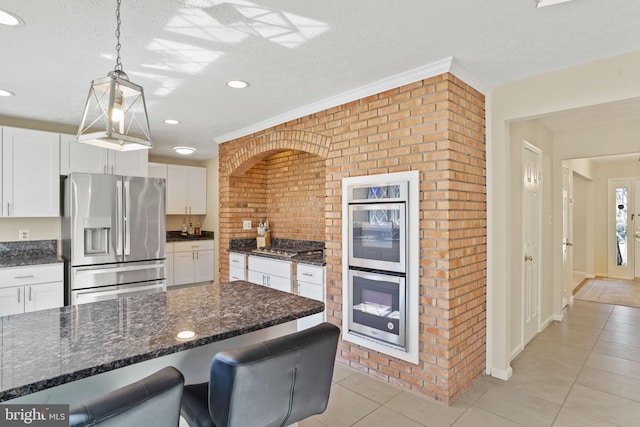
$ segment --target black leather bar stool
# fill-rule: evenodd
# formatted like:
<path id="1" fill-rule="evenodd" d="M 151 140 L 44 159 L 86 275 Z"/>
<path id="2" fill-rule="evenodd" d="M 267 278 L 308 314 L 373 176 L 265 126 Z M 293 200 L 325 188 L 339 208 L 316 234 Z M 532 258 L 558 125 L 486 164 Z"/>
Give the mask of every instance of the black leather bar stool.
<path id="1" fill-rule="evenodd" d="M 184 376 L 175 368 L 170 366 L 160 370 L 155 373 L 136 382 L 113 391 L 94 400 L 70 408 L 69 427 L 93 426 L 110 427 L 138 427 L 142 426 L 167 427 L 177 427 L 179 423 L 180 408 L 184 387 Z"/>
<path id="2" fill-rule="evenodd" d="M 323 323 L 311 328 L 275 339 L 218 353 L 212 360 L 209 383 L 185 386 L 181 414 L 191 427 L 264 427 L 287 426 L 313 415 L 325 412 L 328 402 L 340 329 L 331 323 Z"/>

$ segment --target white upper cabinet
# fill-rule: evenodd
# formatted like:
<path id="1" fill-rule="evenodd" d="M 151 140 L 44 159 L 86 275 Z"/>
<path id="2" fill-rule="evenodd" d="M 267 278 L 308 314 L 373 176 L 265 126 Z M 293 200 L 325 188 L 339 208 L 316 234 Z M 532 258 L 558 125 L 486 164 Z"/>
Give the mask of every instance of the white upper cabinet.
<path id="1" fill-rule="evenodd" d="M 146 177 L 148 173 L 148 150 L 138 150 L 122 152 L 123 151 L 112 150 L 76 142 L 76 135 L 61 135 L 60 154 L 60 174 L 66 175 L 72 172 L 78 172 L 100 174 L 110 174 L 130 176 L 141 176 Z"/>
<path id="2" fill-rule="evenodd" d="M 206 214 L 206 168 L 198 167 L 175 165 L 167 165 L 167 214 L 183 214 L 202 215 Z"/>
<path id="3" fill-rule="evenodd" d="M 59 151 L 60 141 L 59 134 L 47 132 L 7 127 L 2 127 L 2 217 L 56 217 L 60 215 Z"/>
<path id="4" fill-rule="evenodd" d="M 149 162 L 148 165 L 148 177 L 153 178 L 162 178 L 167 179 L 167 164 Z"/>

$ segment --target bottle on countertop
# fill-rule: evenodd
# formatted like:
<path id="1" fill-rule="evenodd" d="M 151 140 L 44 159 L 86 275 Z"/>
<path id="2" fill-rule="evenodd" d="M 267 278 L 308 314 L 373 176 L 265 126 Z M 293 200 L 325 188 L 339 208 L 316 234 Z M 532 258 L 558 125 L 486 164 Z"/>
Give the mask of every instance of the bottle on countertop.
<path id="1" fill-rule="evenodd" d="M 201 234 L 201 229 L 200 225 L 199 220 L 197 220 L 195 226 L 194 230 L 194 234 L 197 236 L 200 236 Z"/>
<path id="2" fill-rule="evenodd" d="M 183 220 L 181 232 L 181 236 L 187 236 L 188 232 L 187 225 L 186 226 L 186 221 L 183 217 Z"/>
<path id="3" fill-rule="evenodd" d="M 194 230 L 192 222 L 190 220 L 189 224 L 187 233 L 189 234 L 187 235 L 194 235 Z"/>

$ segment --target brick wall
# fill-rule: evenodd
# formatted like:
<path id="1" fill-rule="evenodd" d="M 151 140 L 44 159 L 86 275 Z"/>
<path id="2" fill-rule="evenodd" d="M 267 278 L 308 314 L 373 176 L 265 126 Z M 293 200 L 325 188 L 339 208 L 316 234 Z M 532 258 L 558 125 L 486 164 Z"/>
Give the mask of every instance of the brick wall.
<path id="1" fill-rule="evenodd" d="M 273 230 L 280 237 L 298 238 L 295 220 L 287 216 L 287 203 L 294 204 L 296 196 L 305 200 L 289 212 L 294 214 L 303 212 L 306 205 L 310 206 L 309 221 L 319 212 L 319 220 L 324 222 L 323 230 L 313 231 L 326 241 L 327 277 L 327 319 L 341 326 L 342 296 L 341 180 L 346 177 L 412 170 L 420 170 L 420 360 L 417 366 L 347 342 L 340 342 L 338 360 L 366 373 L 446 403 L 452 402 L 483 373 L 485 360 L 486 315 L 486 194 L 484 96 L 450 74 L 444 74 L 288 122 L 268 130 L 220 145 L 220 248 L 228 247 L 228 239 L 247 235 L 241 231 L 242 215 L 274 215 Z M 269 187 L 283 188 L 290 184 L 298 193 L 279 203 L 267 200 L 282 192 Z M 322 174 L 324 164 L 324 187 L 319 189 L 321 179 L 290 178 L 296 173 Z M 224 251 L 220 262 L 222 278 L 228 273 L 228 257 Z M 282 177 L 276 182 L 267 183 L 272 170 Z"/>

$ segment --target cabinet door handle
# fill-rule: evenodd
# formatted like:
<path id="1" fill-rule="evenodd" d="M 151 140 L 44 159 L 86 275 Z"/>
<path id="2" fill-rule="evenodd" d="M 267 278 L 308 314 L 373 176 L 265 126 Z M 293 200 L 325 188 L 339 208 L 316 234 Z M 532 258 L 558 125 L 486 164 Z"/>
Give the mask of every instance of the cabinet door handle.
<path id="1" fill-rule="evenodd" d="M 29 295 L 28 300 L 31 301 L 32 301 L 32 287 L 29 287 Z"/>
<path id="2" fill-rule="evenodd" d="M 33 278 L 36 276 L 32 275 L 25 275 L 23 276 L 15 276 L 14 279 L 22 279 Z"/>
<path id="3" fill-rule="evenodd" d="M 185 206 L 185 216 L 187 213 L 187 206 Z"/>
<path id="4" fill-rule="evenodd" d="M 305 276 L 312 277 L 313 275 L 313 273 L 306 272 L 302 272 L 304 273 L 300 273 Z"/>
<path id="5" fill-rule="evenodd" d="M 196 259 L 199 260 L 199 252 L 196 252 Z"/>
<path id="6" fill-rule="evenodd" d="M 18 288 L 18 295 L 17 302 L 20 303 L 21 301 L 21 288 Z"/>
<path id="7" fill-rule="evenodd" d="M 239 260 L 235 259 L 232 259 L 231 262 L 235 263 L 239 263 Z"/>
<path id="8" fill-rule="evenodd" d="M 103 166 L 103 173 L 106 174 L 107 174 L 107 166 L 105 163 Z"/>
<path id="9" fill-rule="evenodd" d="M 189 214 L 191 214 L 192 208 L 191 210 L 191 206 L 189 206 Z"/>
<path id="10" fill-rule="evenodd" d="M 10 216 L 10 202 L 7 202 L 7 211 L 6 216 Z"/>

